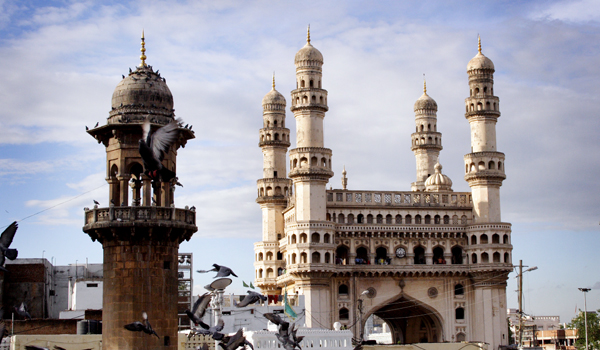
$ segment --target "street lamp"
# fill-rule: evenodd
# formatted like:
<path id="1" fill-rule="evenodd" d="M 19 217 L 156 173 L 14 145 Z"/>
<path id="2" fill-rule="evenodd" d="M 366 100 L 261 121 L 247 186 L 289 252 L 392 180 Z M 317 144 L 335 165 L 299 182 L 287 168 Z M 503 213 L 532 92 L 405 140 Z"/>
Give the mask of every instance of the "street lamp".
<path id="1" fill-rule="evenodd" d="M 363 304 L 362 306 L 363 301 L 362 297 L 367 295 L 370 294 L 370 290 L 364 290 L 360 295 L 358 299 L 359 320 L 359 328 L 360 326 L 359 334 L 360 338 L 359 340 L 359 344 L 362 344 L 364 335 L 364 327 L 362 322 L 363 310 Z"/>
<path id="2" fill-rule="evenodd" d="M 586 346 L 585 349 L 588 350 L 588 341 L 587 322 L 587 312 L 586 293 L 588 292 L 592 289 L 589 288 L 577 288 L 584 293 L 584 312 L 585 332 L 585 342 Z"/>
<path id="3" fill-rule="evenodd" d="M 523 265 L 522 260 L 520 260 L 519 265 L 513 267 L 519 267 L 519 274 L 515 277 L 519 278 L 518 290 L 519 314 L 519 348 L 523 348 L 522 340 L 523 330 L 522 332 L 523 322 L 523 318 L 522 297 L 523 292 L 522 287 L 523 273 L 536 270 L 539 268 L 536 266 L 531 267 L 524 271 L 523 272 L 523 267 L 528 267 Z"/>

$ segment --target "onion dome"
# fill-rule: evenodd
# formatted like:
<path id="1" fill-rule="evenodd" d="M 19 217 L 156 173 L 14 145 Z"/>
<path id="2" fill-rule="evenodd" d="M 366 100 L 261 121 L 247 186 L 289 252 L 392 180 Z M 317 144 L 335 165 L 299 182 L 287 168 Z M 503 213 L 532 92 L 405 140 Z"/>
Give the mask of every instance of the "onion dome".
<path id="1" fill-rule="evenodd" d="M 307 41 L 306 45 L 297 52 L 295 56 L 295 64 L 297 65 L 302 62 L 307 61 L 316 61 L 323 65 L 323 56 L 320 51 L 313 47 L 310 43 L 310 27 L 308 27 Z"/>
<path id="2" fill-rule="evenodd" d="M 286 100 L 285 100 L 284 96 L 275 89 L 275 79 L 273 75 L 273 79 L 272 90 L 270 91 L 263 97 L 262 102 L 263 107 L 267 105 L 281 105 L 285 108 L 286 104 Z"/>
<path id="3" fill-rule="evenodd" d="M 481 40 L 479 37 L 478 42 L 478 52 L 476 56 L 470 60 L 467 66 L 467 71 L 477 70 L 482 69 L 490 70 L 494 71 L 495 70 L 493 62 L 488 58 L 482 54 L 481 49 Z"/>
<path id="4" fill-rule="evenodd" d="M 426 84 L 424 81 L 424 92 L 422 96 L 415 102 L 414 107 L 414 111 L 416 112 L 420 110 L 431 110 L 435 112 L 437 112 L 438 107 L 436 102 L 434 99 L 427 95 L 426 90 Z"/>
<path id="5" fill-rule="evenodd" d="M 449 177 L 441 173 L 442 168 L 441 164 L 437 163 L 434 168 L 436 173 L 428 177 L 425 183 L 426 191 L 430 191 L 434 192 L 441 191 L 452 191 L 452 182 Z"/>
<path id="6" fill-rule="evenodd" d="M 152 66 L 146 64 L 145 47 L 144 38 L 142 35 L 142 48 L 141 63 L 133 72 L 130 68 L 129 74 L 122 79 L 116 87 L 112 96 L 112 106 L 109 119 L 109 123 L 136 121 L 149 115 L 157 115 L 156 122 L 166 123 L 174 117 L 173 100 L 172 94 L 166 83 L 166 79 L 161 76 L 158 71 L 154 71 Z"/>

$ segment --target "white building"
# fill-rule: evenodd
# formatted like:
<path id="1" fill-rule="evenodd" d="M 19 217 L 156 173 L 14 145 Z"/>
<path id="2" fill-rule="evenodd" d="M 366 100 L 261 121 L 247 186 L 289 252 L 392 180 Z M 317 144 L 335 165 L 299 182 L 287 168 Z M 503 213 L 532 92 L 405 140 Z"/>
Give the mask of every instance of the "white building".
<path id="1" fill-rule="evenodd" d="M 464 157 L 463 176 L 471 188 L 471 192 L 453 192 L 451 179 L 441 172 L 442 133 L 437 128 L 437 104 L 425 90 L 414 106 L 415 131 L 406 142 L 416 159 L 416 180 L 404 191 L 380 191 L 349 189 L 345 169 L 342 175 L 342 189 L 326 189 L 332 175 L 332 150 L 325 145 L 324 117 L 329 108 L 324 82 L 323 55 L 310 43 L 310 32 L 306 44 L 295 56 L 296 89 L 291 92 L 291 110 L 296 121 L 297 146 L 290 150 L 289 130 L 286 126 L 286 99 L 274 88 L 262 99 L 263 121 L 259 143 L 263 156 L 263 177 L 257 181 L 259 203 L 262 210 L 262 240 L 255 243 L 255 284 L 266 293 L 297 294 L 305 296 L 307 327 L 329 328 L 336 320 L 353 330 L 355 338 L 359 336 L 369 315 L 376 315 L 387 323 L 394 343 L 473 341 L 489 343 L 492 350 L 509 343 L 506 324 L 506 279 L 512 268 L 511 225 L 501 220 L 500 187 L 505 177 L 505 156 L 496 148 L 496 124 L 500 116 L 499 99 L 494 93 L 494 63 L 479 50 L 467 65 L 468 87 L 465 83 L 465 120 L 457 117 L 456 122 L 470 128 L 472 146 Z M 407 113 L 411 106 L 398 106 Z M 458 111 L 448 111 L 447 115 L 456 115 Z M 368 160 L 356 160 L 366 165 Z M 362 299 L 362 310 L 357 306 Z"/>

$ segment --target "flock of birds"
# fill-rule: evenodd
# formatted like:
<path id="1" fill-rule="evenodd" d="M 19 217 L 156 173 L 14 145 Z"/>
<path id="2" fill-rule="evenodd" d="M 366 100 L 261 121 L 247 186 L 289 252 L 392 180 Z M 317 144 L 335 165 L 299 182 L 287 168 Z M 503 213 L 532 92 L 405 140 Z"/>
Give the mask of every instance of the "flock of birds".
<path id="1" fill-rule="evenodd" d="M 207 324 L 202 320 L 212 299 L 212 293 L 205 293 L 196 300 L 191 309 L 185 311 L 192 324 L 188 338 L 197 335 L 211 336 L 219 345 L 224 350 L 234 350 L 248 346 L 253 350 L 253 346 L 244 336 L 242 327 L 234 335 L 227 335 L 221 332 L 225 325 L 221 317 L 215 325 L 211 326 Z M 278 340 L 286 350 L 302 349 L 300 344 L 304 336 L 297 336 L 298 329 L 294 323 L 291 324 L 283 319 L 278 315 L 273 313 L 266 313 L 262 316 L 279 327 L 276 336 Z M 142 332 L 159 337 L 150 325 L 146 312 L 143 312 L 143 322 L 137 321 L 124 326 L 126 330 Z M 240 303 L 234 302 L 234 306 L 239 307 L 244 307 L 252 304 L 266 301 L 267 297 L 254 291 L 248 290 L 248 295 L 246 295 Z M 213 269 L 207 270 L 198 270 L 199 273 L 205 273 L 213 271 L 218 272 L 214 278 L 222 278 L 230 276 L 238 277 L 231 269 L 223 265 L 213 264 Z M 207 350 L 209 346 L 205 343 L 197 349 L 200 350 Z M 215 290 L 207 285 L 205 288 Z"/>

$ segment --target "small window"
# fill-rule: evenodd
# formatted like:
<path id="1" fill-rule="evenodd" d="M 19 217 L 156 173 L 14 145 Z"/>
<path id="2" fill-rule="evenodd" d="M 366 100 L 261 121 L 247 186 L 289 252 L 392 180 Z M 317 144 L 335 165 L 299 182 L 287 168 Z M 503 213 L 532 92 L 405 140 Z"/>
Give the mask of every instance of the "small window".
<path id="1" fill-rule="evenodd" d="M 464 309 L 460 307 L 455 310 L 456 321 L 457 320 L 464 320 Z"/>
<path id="2" fill-rule="evenodd" d="M 98 283 L 88 283 L 87 282 L 86 287 L 91 288 L 98 287 Z"/>
<path id="3" fill-rule="evenodd" d="M 164 261 L 163 268 L 166 270 L 170 270 L 171 268 L 171 262 L 169 261 Z"/>

